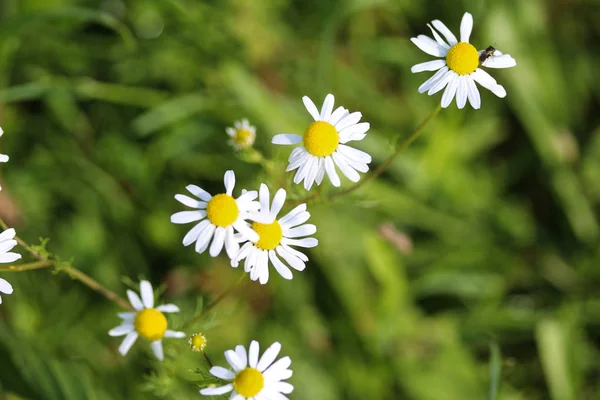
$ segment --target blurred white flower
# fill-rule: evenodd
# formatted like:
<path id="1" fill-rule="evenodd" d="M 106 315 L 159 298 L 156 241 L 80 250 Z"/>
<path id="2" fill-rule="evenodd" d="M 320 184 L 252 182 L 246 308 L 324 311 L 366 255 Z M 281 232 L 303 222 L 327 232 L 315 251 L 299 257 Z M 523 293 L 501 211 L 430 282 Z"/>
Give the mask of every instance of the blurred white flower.
<path id="1" fill-rule="evenodd" d="M 10 251 L 18 244 L 15 238 L 16 234 L 15 230 L 11 228 L 6 230 L 0 234 L 0 263 L 11 263 L 17 260 L 21 259 L 22 255 Z M 0 293 L 8 294 L 12 294 L 13 289 L 10 283 L 4 279 L 0 278 Z M 0 304 L 2 303 L 2 299 L 0 295 Z"/>
<path id="2" fill-rule="evenodd" d="M 162 342 L 162 338 L 182 338 L 186 336 L 184 332 L 171 331 L 167 329 L 168 325 L 166 317 L 163 313 L 170 313 L 179 312 L 179 308 L 173 304 L 162 305 L 154 308 L 154 296 L 152 286 L 148 281 L 143 280 L 140 283 L 141 300 L 138 294 L 130 290 L 126 291 L 132 307 L 137 311 L 120 313 L 117 315 L 123 320 L 121 325 L 107 332 L 111 336 L 121 336 L 126 335 L 119 348 L 119 351 L 124 357 L 140 335 L 151 342 L 151 346 L 154 353 L 157 358 L 162 361 L 164 357 Z"/>
<path id="3" fill-rule="evenodd" d="M 411 40 L 415 45 L 428 54 L 443 59 L 425 62 L 413 66 L 410 70 L 414 73 L 425 71 L 438 71 L 418 88 L 419 93 L 427 92 L 430 96 L 445 88 L 441 102 L 442 107 L 447 108 L 456 95 L 457 108 L 463 109 L 468 99 L 474 109 L 479 109 L 481 105 L 481 97 L 475 82 L 486 88 L 499 97 L 504 98 L 506 94 L 505 88 L 498 84 L 495 79 L 479 67 L 479 65 L 490 68 L 507 68 L 515 66 L 516 62 L 509 54 L 505 54 L 491 47 L 478 52 L 469 41 L 473 25 L 473 19 L 471 13 L 464 13 L 460 28 L 460 43 L 450 30 L 439 20 L 432 21 L 432 25 L 428 24 L 435 40 L 425 35 L 419 35 Z M 437 31 L 444 35 L 445 41 Z"/>
<path id="4" fill-rule="evenodd" d="M 217 396 L 231 392 L 230 400 L 269 400 L 273 399 L 282 400 L 289 399 L 285 394 L 291 393 L 295 387 L 283 380 L 289 379 L 293 373 L 289 368 L 292 360 L 286 356 L 274 362 L 281 349 L 281 344 L 276 342 L 267 349 L 259 361 L 259 345 L 258 341 L 252 341 L 247 352 L 244 346 L 240 345 L 236 346 L 235 350 L 227 350 L 224 355 L 232 370 L 217 366 L 211 368 L 210 373 L 217 378 L 231 382 L 223 386 L 200 389 L 200 394 L 207 396 Z"/>
<path id="5" fill-rule="evenodd" d="M 278 221 L 277 216 L 284 204 L 286 196 L 286 191 L 280 188 L 275 195 L 271 207 L 269 190 L 266 185 L 262 184 L 259 191 L 260 211 L 263 221 L 270 221 L 270 223 L 253 222 L 252 229 L 258 233 L 259 239 L 245 243 L 231 263 L 233 267 L 237 267 L 240 261 L 245 259 L 244 270 L 250 273 L 250 278 L 254 281 L 259 280 L 261 284 L 266 284 L 269 278 L 269 260 L 279 274 L 284 278 L 289 280 L 293 278 L 290 268 L 278 258 L 278 254 L 290 266 L 298 271 L 303 271 L 306 267 L 305 262 L 309 260 L 306 255 L 292 248 L 291 246 L 310 248 L 317 246 L 318 240 L 309 236 L 316 232 L 316 226 L 311 224 L 303 224 L 309 219 L 310 215 L 306 210 L 306 204 L 299 205 Z"/>
<path id="6" fill-rule="evenodd" d="M 258 196 L 257 191 L 244 191 L 237 199 L 232 196 L 235 185 L 235 173 L 230 170 L 225 173 L 224 182 L 226 193 L 218 194 L 213 196 L 196 185 L 188 185 L 186 189 L 201 200 L 199 201 L 186 195 L 180 194 L 175 195 L 175 199 L 186 206 L 197 209 L 192 211 L 182 211 L 171 215 L 171 222 L 177 224 L 184 224 L 199 221 L 183 238 L 183 246 L 189 246 L 196 241 L 195 250 L 199 253 L 203 253 L 208 247 L 213 238 L 209 253 L 213 257 L 219 256 L 224 246 L 229 258 L 233 258 L 239 250 L 239 237 L 235 237 L 234 230 L 240 233 L 242 237 L 248 240 L 258 240 L 257 233 L 250 229 L 244 220 L 249 218 L 255 214 L 259 207 L 259 203 L 253 200 Z"/>
<path id="7" fill-rule="evenodd" d="M 366 122 L 358 123 L 363 115 L 359 112 L 350 113 L 343 107 L 339 107 L 333 112 L 334 98 L 333 94 L 328 94 L 325 99 L 320 113 L 310 97 L 304 96 L 303 101 L 305 106 L 315 121 L 308 126 L 303 136 L 287 133 L 275 135 L 272 140 L 272 144 L 287 145 L 303 144 L 294 149 L 289 156 L 289 164 L 286 171 L 291 171 L 298 169 L 294 177 L 294 183 L 298 184 L 304 180 L 304 188 L 309 191 L 315 181 L 320 186 L 326 172 L 333 186 L 339 187 L 341 183 L 336 171 L 335 164 L 345 176 L 355 183 L 361 179 L 357 171 L 364 173 L 368 171 L 368 165 L 372 160 L 370 155 L 364 152 L 345 145 L 347 142 L 362 140 L 370 128 L 370 124 Z"/>
<path id="8" fill-rule="evenodd" d="M 256 137 L 256 127 L 250 125 L 248 120 L 244 118 L 240 121 L 236 121 L 234 124 L 234 127 L 227 127 L 226 132 L 230 138 L 228 144 L 232 146 L 236 150 L 247 149 L 253 145 Z"/>

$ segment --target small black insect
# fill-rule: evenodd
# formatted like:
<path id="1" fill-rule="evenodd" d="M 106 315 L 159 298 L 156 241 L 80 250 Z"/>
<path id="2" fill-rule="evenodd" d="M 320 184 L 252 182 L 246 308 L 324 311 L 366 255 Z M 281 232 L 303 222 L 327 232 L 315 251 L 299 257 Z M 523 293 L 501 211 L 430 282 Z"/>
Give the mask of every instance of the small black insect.
<path id="1" fill-rule="evenodd" d="M 489 57 L 493 55 L 496 50 L 494 47 L 490 46 L 479 56 L 479 63 L 481 64 L 486 61 Z"/>

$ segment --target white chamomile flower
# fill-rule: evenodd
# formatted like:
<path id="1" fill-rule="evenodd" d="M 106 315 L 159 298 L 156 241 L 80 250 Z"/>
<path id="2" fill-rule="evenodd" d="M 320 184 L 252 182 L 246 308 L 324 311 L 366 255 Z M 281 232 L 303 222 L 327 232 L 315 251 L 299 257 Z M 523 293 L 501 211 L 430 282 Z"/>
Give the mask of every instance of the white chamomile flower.
<path id="1" fill-rule="evenodd" d="M 162 342 L 162 338 L 182 338 L 186 336 L 184 332 L 180 332 L 168 330 L 168 323 L 164 313 L 170 313 L 179 312 L 179 308 L 173 304 L 166 304 L 154 308 L 154 296 L 152 286 L 148 281 L 143 280 L 140 283 L 141 300 L 138 294 L 130 290 L 126 291 L 132 307 L 137 311 L 131 312 L 118 313 L 119 317 L 123 320 L 121 325 L 107 332 L 111 336 L 121 336 L 126 335 L 119 348 L 119 351 L 124 357 L 140 335 L 151 342 L 151 346 L 154 353 L 157 358 L 162 361 L 164 357 Z"/>
<path id="2" fill-rule="evenodd" d="M 253 145 L 256 137 L 256 127 L 250 125 L 248 120 L 244 118 L 240 121 L 236 121 L 234 124 L 234 127 L 227 127 L 226 132 L 230 138 L 228 144 L 232 146 L 236 150 L 247 149 Z"/>
<path id="3" fill-rule="evenodd" d="M 443 59 L 426 62 L 415 65 L 410 69 L 414 73 L 425 71 L 437 71 L 434 75 L 419 87 L 418 92 L 423 93 L 427 91 L 430 96 L 445 88 L 441 102 L 442 107 L 448 107 L 456 95 L 458 109 L 462 109 L 468 100 L 474 109 L 480 109 L 481 99 L 475 81 L 502 99 L 507 94 L 503 86 L 499 85 L 493 77 L 479 67 L 479 65 L 490 68 L 507 68 L 515 66 L 516 62 L 509 54 L 505 54 L 490 47 L 486 50 L 478 51 L 469 41 L 473 25 L 473 16 L 469 13 L 465 13 L 462 19 L 460 29 L 460 43 L 450 30 L 439 20 L 432 21 L 432 25 L 428 24 L 435 39 L 422 35 L 410 39 L 414 44 L 426 53 Z M 445 41 L 437 31 L 444 35 Z"/>
<path id="4" fill-rule="evenodd" d="M 286 356 L 274 362 L 281 349 L 281 344 L 277 341 L 267 349 L 259 361 L 259 345 L 258 341 L 252 341 L 247 352 L 244 346 L 240 345 L 236 346 L 235 350 L 227 350 L 224 355 L 232 370 L 217 366 L 211 368 L 210 373 L 217 378 L 232 382 L 220 387 L 200 389 L 200 394 L 207 396 L 218 396 L 226 393 L 233 392 L 229 398 L 231 400 L 287 400 L 286 394 L 292 393 L 294 386 L 284 381 L 292 376 L 293 372 L 289 368 L 292 360 Z"/>
<path id="5" fill-rule="evenodd" d="M 199 253 L 203 253 L 208 247 L 213 238 L 209 253 L 213 257 L 219 255 L 224 247 L 229 258 L 233 258 L 239 250 L 239 242 L 234 233 L 234 229 L 248 240 L 258 240 L 258 234 L 250 229 L 244 220 L 249 218 L 259 209 L 259 203 L 255 200 L 258 196 L 257 191 L 245 191 L 237 199 L 232 196 L 235 185 L 235 173 L 230 170 L 225 173 L 224 182 L 226 192 L 212 196 L 206 191 L 195 185 L 188 185 L 186 189 L 201 200 L 200 201 L 179 193 L 174 198 L 186 206 L 197 210 L 179 212 L 172 215 L 171 222 L 177 224 L 184 224 L 199 221 L 183 238 L 183 246 L 189 246 L 196 241 L 195 250 Z"/>
<path id="6" fill-rule="evenodd" d="M 5 163 L 9 161 L 9 156 L 5 155 L 0 153 L 0 163 Z M 4 133 L 1 127 L 0 129 L 0 138 Z M 2 190 L 2 188 L 0 185 L 0 190 Z"/>
<path id="7" fill-rule="evenodd" d="M 350 113 L 343 107 L 339 107 L 333 112 L 334 98 L 333 94 L 328 94 L 325 99 L 320 114 L 311 98 L 303 96 L 303 103 L 314 120 L 306 129 L 303 136 L 295 134 L 279 134 L 273 137 L 272 144 L 291 145 L 302 143 L 302 146 L 295 148 L 289 156 L 289 164 L 286 171 L 291 171 L 298 169 L 294 177 L 294 183 L 298 184 L 304 180 L 304 188 L 309 191 L 315 181 L 320 186 L 326 172 L 333 186 L 339 187 L 341 183 L 336 171 L 335 164 L 346 177 L 355 183 L 361 179 L 357 171 L 364 173 L 368 171 L 368 165 L 372 160 L 371 156 L 364 152 L 345 145 L 348 141 L 358 141 L 363 139 L 371 125 L 366 122 L 358 123 L 363 115 L 359 112 Z"/>
<path id="8" fill-rule="evenodd" d="M 286 191 L 280 188 L 275 195 L 271 207 L 269 207 L 270 199 L 269 188 L 262 183 L 259 194 L 260 210 L 264 221 L 272 221 L 268 223 L 254 222 L 251 227 L 259 236 L 258 240 L 245 243 L 231 263 L 232 267 L 237 267 L 240 261 L 245 259 L 244 270 L 250 273 L 250 278 L 254 281 L 259 280 L 261 284 L 266 284 L 269 278 L 269 260 L 279 274 L 285 279 L 292 279 L 292 273 L 289 267 L 280 260 L 278 254 L 290 266 L 298 271 L 304 271 L 308 257 L 304 254 L 294 249 L 290 246 L 297 246 L 307 248 L 318 246 L 318 239 L 306 237 L 317 232 L 314 224 L 303 224 L 310 218 L 310 213 L 306 211 L 306 204 L 299 205 L 278 221 L 277 216 L 284 204 L 286 196 Z"/>

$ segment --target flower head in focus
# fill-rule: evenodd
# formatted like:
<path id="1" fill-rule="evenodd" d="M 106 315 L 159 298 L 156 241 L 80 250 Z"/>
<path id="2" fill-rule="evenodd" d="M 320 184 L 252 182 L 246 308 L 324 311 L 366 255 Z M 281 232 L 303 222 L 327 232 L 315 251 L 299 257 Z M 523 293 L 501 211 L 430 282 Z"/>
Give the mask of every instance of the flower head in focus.
<path id="1" fill-rule="evenodd" d="M 210 368 L 211 375 L 230 383 L 220 387 L 200 389 L 201 394 L 207 396 L 217 396 L 232 392 L 230 399 L 235 400 L 251 399 L 256 400 L 268 400 L 272 399 L 283 400 L 289 399 L 284 395 L 291 393 L 294 389 L 292 385 L 284 381 L 292 376 L 293 372 L 289 368 L 292 360 L 287 356 L 275 361 L 281 349 L 281 344 L 276 342 L 269 347 L 259 360 L 259 345 L 258 341 L 252 341 L 247 352 L 244 346 L 240 345 L 236 346 L 235 350 L 227 350 L 224 355 L 232 370 L 217 366 Z"/>
<path id="2" fill-rule="evenodd" d="M 370 128 L 370 124 L 366 122 L 358 123 L 363 115 L 359 112 L 350 113 L 343 107 L 339 107 L 334 111 L 334 98 L 333 94 L 327 94 L 320 112 L 309 97 L 303 96 L 303 103 L 315 121 L 310 123 L 302 136 L 295 134 L 279 134 L 273 137 L 272 144 L 289 145 L 302 144 L 301 146 L 294 148 L 289 157 L 289 164 L 286 171 L 292 171 L 297 169 L 294 179 L 294 183 L 298 184 L 304 180 L 304 188 L 309 191 L 314 183 L 320 185 L 326 173 L 334 186 L 338 187 L 342 184 L 336 171 L 336 166 L 351 181 L 356 182 L 360 180 L 359 172 L 368 172 L 368 165 L 372 160 L 369 154 L 346 145 L 349 141 L 359 141 L 366 137 L 366 133 Z"/>
<path id="3" fill-rule="evenodd" d="M 262 184 L 259 191 L 260 211 L 264 221 L 271 221 L 268 223 L 254 222 L 251 227 L 259 236 L 258 240 L 251 241 L 244 244 L 237 255 L 231 260 L 232 267 L 237 267 L 240 261 L 245 259 L 244 268 L 250 275 L 251 280 L 259 280 L 261 284 L 266 284 L 269 278 L 269 261 L 282 277 L 288 280 L 294 278 L 289 267 L 299 271 L 304 271 L 308 257 L 291 246 L 310 248 L 318 246 L 318 240 L 309 236 L 316 232 L 316 226 L 312 224 L 305 224 L 311 215 L 306 210 L 306 204 L 301 204 L 280 219 L 276 219 L 285 202 L 286 194 L 285 189 L 279 189 L 275 195 L 271 204 L 269 189 L 266 185 Z M 281 261 L 279 257 L 283 258 L 285 263 Z"/>
<path id="4" fill-rule="evenodd" d="M 196 185 L 189 185 L 185 188 L 192 194 L 201 200 L 198 200 L 182 194 L 175 195 L 175 199 L 194 210 L 177 212 L 171 216 L 171 222 L 176 224 L 197 223 L 183 238 L 183 245 L 188 246 L 195 242 L 195 250 L 199 253 L 203 253 L 210 245 L 209 254 L 213 257 L 219 255 L 224 247 L 229 258 L 233 258 L 239 250 L 239 241 L 234 231 L 240 232 L 241 236 L 249 240 L 258 240 L 258 234 L 248 227 L 244 220 L 249 218 L 259 209 L 259 203 L 254 201 L 258 195 L 257 191 L 243 191 L 241 196 L 234 198 L 233 193 L 235 185 L 235 174 L 232 170 L 225 172 L 224 181 L 226 192 L 213 196 Z"/>
<path id="5" fill-rule="evenodd" d="M 502 99 L 506 94 L 504 87 L 498 84 L 495 79 L 478 66 L 493 68 L 507 68 L 515 66 L 517 62 L 508 54 L 504 54 L 490 46 L 485 50 L 478 51 L 469 41 L 473 25 L 473 19 L 471 13 L 465 13 L 462 19 L 460 27 L 460 43 L 452 32 L 439 20 L 432 21 L 432 25 L 427 24 L 436 40 L 424 35 L 419 35 L 411 40 L 415 45 L 428 54 L 442 59 L 421 63 L 413 66 L 410 70 L 414 73 L 425 71 L 438 71 L 418 88 L 419 93 L 427 92 L 430 96 L 445 88 L 441 102 L 442 107 L 448 107 L 456 95 L 457 108 L 463 109 L 468 99 L 474 109 L 480 109 L 481 99 L 475 81 Z M 440 32 L 444 37 L 440 37 Z"/>
<path id="6" fill-rule="evenodd" d="M 201 333 L 195 333 L 190 337 L 189 342 L 188 342 L 192 351 L 199 352 L 203 352 L 207 344 L 207 340 L 205 336 Z"/>
<path id="7" fill-rule="evenodd" d="M 242 150 L 251 147 L 254 143 L 256 136 L 256 127 L 250 125 L 248 120 L 244 118 L 240 121 L 236 121 L 234 124 L 234 127 L 227 127 L 226 132 L 230 139 L 227 144 L 231 145 L 235 150 Z"/>
<path id="8" fill-rule="evenodd" d="M 186 333 L 168 330 L 168 323 L 164 313 L 170 313 L 179 312 L 179 308 L 173 304 L 166 304 L 154 308 L 154 296 L 152 286 L 148 281 L 144 280 L 140 282 L 140 291 L 141 297 L 136 293 L 130 290 L 126 291 L 132 307 L 137 311 L 131 312 L 118 313 L 119 317 L 123 320 L 121 325 L 109 331 L 109 336 L 121 336 L 126 335 L 119 348 L 119 351 L 124 357 L 140 335 L 151 342 L 151 346 L 154 353 L 157 358 L 162 361 L 164 357 L 162 342 L 163 338 L 184 338 Z"/>

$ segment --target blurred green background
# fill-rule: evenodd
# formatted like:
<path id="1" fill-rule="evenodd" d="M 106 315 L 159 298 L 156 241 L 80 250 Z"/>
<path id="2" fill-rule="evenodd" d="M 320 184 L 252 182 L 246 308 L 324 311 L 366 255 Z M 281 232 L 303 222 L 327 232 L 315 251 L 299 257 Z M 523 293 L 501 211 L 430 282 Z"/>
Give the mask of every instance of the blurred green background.
<path id="1" fill-rule="evenodd" d="M 309 252 L 311 264 L 289 282 L 273 274 L 267 286 L 247 282 L 190 332 L 202 331 L 209 339 L 208 353 L 216 364 L 224 365 L 223 351 L 256 338 L 264 346 L 278 339 L 293 362 L 294 400 L 389 399 L 429 400 L 516 399 L 588 400 L 600 398 L 600 250 L 598 246 L 600 191 L 600 51 L 600 2 L 596 0 L 497 0 L 493 1 L 325 0 L 138 0 L 134 1 L 4 0 L 0 1 L 0 122 L 5 132 L 0 147 L 12 160 L 0 166 L 0 214 L 30 244 L 46 236 L 49 249 L 121 295 L 143 277 L 162 287 L 162 299 L 183 309 L 169 321 L 175 329 L 237 280 L 241 271 L 231 269 L 224 255 L 214 260 L 180 244 L 189 227 L 170 224 L 169 215 L 184 208 L 172 198 L 190 182 L 220 192 L 224 170 L 235 169 L 240 188 L 256 189 L 264 181 L 274 190 L 284 183 L 291 199 L 305 196 L 304 190 L 281 178 L 290 149 L 269 145 L 273 134 L 303 131 L 309 121 L 300 96 L 309 94 L 319 106 L 327 92 L 336 94 L 336 104 L 361 112 L 372 127 L 368 137 L 354 146 L 373 154 L 375 166 L 435 108 L 441 98 L 417 94 L 417 88 L 431 73 L 410 74 L 411 65 L 431 59 L 407 39 L 429 32 L 426 23 L 439 17 L 456 33 L 465 10 L 474 14 L 473 44 L 480 49 L 492 45 L 516 58 L 517 68 L 490 71 L 509 93 L 503 100 L 482 89 L 482 109 L 444 109 L 424 133 L 380 178 L 334 203 L 309 204 L 320 245 Z M 206 368 L 203 358 L 187 349 L 186 340 L 165 340 L 166 362 L 156 363 L 147 344 L 140 340 L 125 358 L 116 352 L 121 338 L 110 338 L 106 331 L 119 324 L 118 307 L 63 274 L 44 270 L 23 273 L 2 273 L 16 288 L 0 307 L 0 399 L 195 399 Z M 224 128 L 245 116 L 258 128 L 256 148 L 277 163 L 271 172 L 231 151 Z"/>

